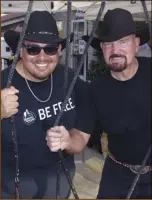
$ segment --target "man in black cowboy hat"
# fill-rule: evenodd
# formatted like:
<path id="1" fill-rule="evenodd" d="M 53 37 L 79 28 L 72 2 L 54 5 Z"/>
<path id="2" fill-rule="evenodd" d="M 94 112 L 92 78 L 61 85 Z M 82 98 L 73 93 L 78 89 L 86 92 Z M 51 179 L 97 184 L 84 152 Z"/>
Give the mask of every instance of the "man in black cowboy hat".
<path id="1" fill-rule="evenodd" d="M 88 95 L 88 99 L 86 103 L 87 110 L 83 114 L 83 116 L 86 120 L 86 122 L 76 127 L 80 130 L 79 133 L 84 136 L 86 142 L 89 138 L 89 134 L 93 131 L 96 121 L 100 120 L 100 127 L 103 132 L 107 133 L 108 137 L 108 146 L 109 152 L 105 162 L 98 194 L 97 198 L 102 199 L 109 198 L 126 198 L 129 190 L 146 154 L 151 143 L 151 120 L 150 116 L 151 94 L 151 64 L 150 59 L 144 58 L 136 58 L 136 53 L 138 52 L 139 46 L 144 42 L 141 37 L 140 32 L 136 32 L 135 24 L 132 17 L 131 13 L 126 10 L 117 8 L 113 10 L 108 10 L 104 17 L 103 23 L 100 29 L 100 37 L 93 46 L 102 49 L 103 55 L 108 68 L 108 70 L 90 84 L 90 90 Z M 151 174 L 152 166 L 151 157 L 149 157 L 144 168 L 142 170 L 141 175 L 133 192 L 131 198 L 152 198 L 151 183 Z M 86 144 L 84 141 L 77 138 L 73 144 L 73 141 L 67 140 L 67 146 L 63 147 L 70 152 L 76 152 L 75 146 L 79 146 L 79 148 Z M 50 143 L 53 145 L 56 141 L 53 135 L 50 139 Z M 57 145 L 59 149 L 61 145 Z"/>
<path id="2" fill-rule="evenodd" d="M 29 198 L 56 198 L 56 193 L 57 191 L 60 198 L 68 198 L 70 192 L 70 188 L 66 177 L 61 166 L 59 156 L 57 153 L 50 151 L 50 145 L 46 136 L 47 130 L 54 125 L 56 118 L 60 111 L 62 103 L 65 97 L 63 85 L 64 85 L 64 71 L 65 67 L 59 64 L 59 54 L 65 47 L 66 39 L 60 38 L 55 20 L 49 12 L 45 11 L 35 11 L 31 14 L 20 52 L 20 58 L 17 64 L 12 82 L 12 86 L 10 88 L 6 88 L 7 78 L 8 80 L 9 68 L 3 71 L 2 72 L 1 109 L 2 139 L 2 199 L 15 198 L 15 186 L 14 182 L 16 165 L 15 161 L 13 141 L 11 136 L 12 128 L 10 117 L 14 114 L 18 146 L 19 162 L 20 198 L 28 199 Z M 77 120 L 83 122 L 80 112 L 83 108 L 83 102 L 85 98 L 85 83 L 79 79 L 66 105 L 65 111 L 60 122 L 59 126 L 55 127 L 50 130 L 54 133 L 57 141 L 58 136 L 57 131 L 61 133 L 70 131 L 75 126 Z M 18 40 L 19 40 L 19 32 L 10 31 L 5 34 L 5 39 L 15 53 Z M 68 155 L 65 150 L 63 153 L 65 160 L 66 167 L 69 171 L 71 178 L 73 178 L 75 173 L 74 156 L 72 155 Z M 69 69 L 68 74 L 67 87 L 69 87 L 74 75 Z M 55 150 L 57 144 L 54 143 L 51 147 Z M 66 145 L 63 139 L 59 141 L 64 145 Z"/>

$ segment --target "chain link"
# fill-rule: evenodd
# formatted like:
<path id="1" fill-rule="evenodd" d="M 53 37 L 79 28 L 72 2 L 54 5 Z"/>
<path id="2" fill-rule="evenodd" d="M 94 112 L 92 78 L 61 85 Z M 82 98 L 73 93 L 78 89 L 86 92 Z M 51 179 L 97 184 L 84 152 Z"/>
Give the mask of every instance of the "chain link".
<path id="1" fill-rule="evenodd" d="M 137 174 L 139 171 L 141 167 L 141 165 L 134 165 L 123 163 L 119 161 L 116 160 L 113 155 L 109 152 L 108 155 L 111 159 L 112 160 L 116 163 L 125 167 L 129 168 L 132 172 Z M 145 174 L 150 171 L 152 170 L 152 166 L 144 166 L 143 170 L 142 170 L 141 174 Z"/>

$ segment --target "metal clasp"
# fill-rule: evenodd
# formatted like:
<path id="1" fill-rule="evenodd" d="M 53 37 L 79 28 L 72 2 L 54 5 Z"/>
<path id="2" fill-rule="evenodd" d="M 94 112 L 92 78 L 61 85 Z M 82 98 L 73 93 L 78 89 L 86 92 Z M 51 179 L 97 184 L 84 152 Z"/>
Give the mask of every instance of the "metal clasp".
<path id="1" fill-rule="evenodd" d="M 140 165 L 136 165 L 134 166 L 132 165 L 129 167 L 132 172 L 136 174 L 138 173 L 141 167 Z M 149 166 L 146 166 L 142 169 L 141 174 L 146 174 L 149 170 Z"/>

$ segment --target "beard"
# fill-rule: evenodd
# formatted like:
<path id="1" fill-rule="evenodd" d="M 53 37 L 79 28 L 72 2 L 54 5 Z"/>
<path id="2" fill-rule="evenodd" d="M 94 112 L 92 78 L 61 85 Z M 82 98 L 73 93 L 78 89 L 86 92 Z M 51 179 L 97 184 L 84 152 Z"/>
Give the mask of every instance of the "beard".
<path id="1" fill-rule="evenodd" d="M 55 69 L 51 69 L 43 72 L 39 71 L 32 70 L 30 69 L 26 69 L 26 78 L 30 80 L 36 82 L 34 81 L 39 82 L 44 81 L 49 78 L 49 77 L 54 70 Z M 24 73 L 25 75 L 25 72 Z"/>
<path id="2" fill-rule="evenodd" d="M 121 72 L 127 68 L 127 60 L 126 56 L 116 54 L 112 54 L 114 55 L 111 55 L 109 59 L 109 63 L 107 63 L 107 67 L 112 71 L 117 72 Z M 112 63 L 110 63 L 110 60 L 114 58 L 120 58 L 124 59 L 124 61 L 120 63 L 119 59 L 117 62 L 117 60 Z"/>

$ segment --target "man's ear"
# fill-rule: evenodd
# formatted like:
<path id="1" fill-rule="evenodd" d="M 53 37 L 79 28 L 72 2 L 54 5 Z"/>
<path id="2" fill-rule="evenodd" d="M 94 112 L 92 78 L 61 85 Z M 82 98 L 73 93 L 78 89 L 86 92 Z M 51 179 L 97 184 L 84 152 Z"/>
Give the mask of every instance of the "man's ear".
<path id="1" fill-rule="evenodd" d="M 58 53 L 60 53 L 62 48 L 62 46 L 63 45 L 59 44 L 58 51 Z"/>
<path id="2" fill-rule="evenodd" d="M 101 50 L 103 47 L 103 43 L 101 41 L 100 44 Z"/>
<path id="3" fill-rule="evenodd" d="M 23 48 L 21 48 L 20 51 L 20 58 L 22 58 L 23 50 Z"/>
<path id="4" fill-rule="evenodd" d="M 139 50 L 140 42 L 140 38 L 138 37 L 135 38 L 136 48 L 136 52 L 140 51 Z"/>

